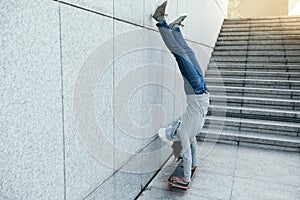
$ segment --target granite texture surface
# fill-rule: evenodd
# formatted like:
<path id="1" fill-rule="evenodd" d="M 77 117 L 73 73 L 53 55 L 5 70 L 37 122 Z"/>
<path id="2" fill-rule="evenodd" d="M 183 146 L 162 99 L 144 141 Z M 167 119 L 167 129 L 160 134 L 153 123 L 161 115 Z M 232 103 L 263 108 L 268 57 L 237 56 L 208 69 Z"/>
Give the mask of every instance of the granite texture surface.
<path id="1" fill-rule="evenodd" d="M 95 199 L 105 197 L 109 199 L 132 199 L 137 195 L 171 154 L 171 149 L 166 147 L 157 137 L 156 133 L 158 129 L 177 119 L 185 109 L 182 79 L 173 56 L 164 46 L 151 15 L 155 7 L 164 1 L 158 0 L 127 0 L 101 0 L 95 1 L 72 0 L 52 1 L 31 0 L 24 2 L 4 1 L 0 3 L 1 44 L 0 55 L 0 98 L 1 106 L 0 124 L 1 128 L 0 145 L 0 193 L 0 199 L 84 199 Z M 179 13 L 188 11 L 190 5 L 182 1 L 171 1 L 166 11 L 169 13 L 168 20 L 175 18 Z M 209 60 L 211 48 L 203 46 L 193 40 L 190 44 L 196 49 L 204 71 Z M 133 184 L 123 187 L 127 179 L 134 180 Z"/>
<path id="2" fill-rule="evenodd" d="M 62 199 L 64 195 L 63 135 L 61 91 L 61 80 L 59 26 L 59 8 L 57 3 L 51 1 L 45 2 L 40 0 L 21 2 L 8 1 L 0 3 L 1 16 L 0 21 L 1 26 L 0 33 L 1 37 L 0 42 L 0 92 L 0 125 L 1 129 L 0 140 L 0 199 L 42 199 L 50 196 L 56 199 Z"/>

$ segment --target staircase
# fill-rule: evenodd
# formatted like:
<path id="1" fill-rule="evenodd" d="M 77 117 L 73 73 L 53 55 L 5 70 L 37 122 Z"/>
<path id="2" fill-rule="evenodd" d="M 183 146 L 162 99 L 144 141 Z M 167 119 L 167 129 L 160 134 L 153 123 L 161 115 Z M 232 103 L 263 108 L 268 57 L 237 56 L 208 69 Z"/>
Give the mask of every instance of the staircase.
<path id="1" fill-rule="evenodd" d="M 215 141 L 222 143 L 227 143 L 300 152 L 300 16 L 298 17 L 258 18 L 248 19 L 226 19 L 223 25 L 211 59 L 210 63 L 206 72 L 206 81 L 210 91 L 211 103 L 204 127 L 202 131 L 198 136 L 198 140 Z"/>

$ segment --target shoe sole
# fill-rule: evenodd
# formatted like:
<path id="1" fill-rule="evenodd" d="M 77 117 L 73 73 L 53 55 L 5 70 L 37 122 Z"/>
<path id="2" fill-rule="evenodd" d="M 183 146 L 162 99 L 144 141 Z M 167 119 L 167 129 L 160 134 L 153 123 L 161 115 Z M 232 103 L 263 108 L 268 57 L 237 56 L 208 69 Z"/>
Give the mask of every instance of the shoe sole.
<path id="1" fill-rule="evenodd" d="M 165 15 L 165 10 L 167 5 L 167 1 L 166 1 L 159 6 L 157 8 L 152 16 L 156 21 L 158 17 L 161 16 Z M 161 11 L 164 10 L 164 11 L 162 14 Z"/>
<path id="2" fill-rule="evenodd" d="M 185 15 L 182 15 L 178 17 L 174 20 L 169 23 L 169 27 L 172 28 L 174 28 L 172 27 L 176 24 L 181 25 L 182 22 L 186 19 L 187 15 L 188 14 L 183 14 Z M 176 22 L 178 18 L 183 18 L 178 22 Z"/>

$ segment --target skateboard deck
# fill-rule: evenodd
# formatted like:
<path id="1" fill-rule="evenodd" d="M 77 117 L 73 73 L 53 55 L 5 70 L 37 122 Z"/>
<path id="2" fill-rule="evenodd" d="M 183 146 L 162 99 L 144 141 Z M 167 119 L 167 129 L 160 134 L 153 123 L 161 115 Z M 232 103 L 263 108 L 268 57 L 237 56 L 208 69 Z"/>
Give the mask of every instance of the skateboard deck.
<path id="1" fill-rule="evenodd" d="M 178 188 L 186 190 L 188 190 L 189 187 L 191 183 L 197 169 L 197 166 L 196 169 L 192 170 L 191 175 L 191 181 L 186 185 L 178 183 L 172 181 L 171 178 L 174 176 L 182 178 L 184 173 L 183 172 L 183 166 L 180 166 L 180 161 L 179 163 L 174 171 L 168 179 L 168 186 L 170 189 L 174 187 L 174 188 Z"/>

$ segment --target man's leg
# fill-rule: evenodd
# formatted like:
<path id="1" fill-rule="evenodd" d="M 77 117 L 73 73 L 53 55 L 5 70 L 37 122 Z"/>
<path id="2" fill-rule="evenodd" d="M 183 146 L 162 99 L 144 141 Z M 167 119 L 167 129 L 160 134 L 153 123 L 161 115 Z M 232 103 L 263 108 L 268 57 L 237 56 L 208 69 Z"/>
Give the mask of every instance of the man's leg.
<path id="1" fill-rule="evenodd" d="M 158 28 L 162 38 L 165 44 L 170 51 L 172 53 L 180 56 L 189 62 L 192 63 L 189 58 L 186 52 L 176 40 L 174 36 L 173 35 L 172 31 L 169 26 L 165 20 L 159 21 L 156 25 Z"/>
<path id="2" fill-rule="evenodd" d="M 164 42 L 168 49 L 172 52 L 175 57 L 178 64 L 180 70 L 182 74 L 185 79 L 190 85 L 193 90 L 192 92 L 187 92 L 190 94 L 199 94 L 204 91 L 203 90 L 203 84 L 201 80 L 203 79 L 202 75 L 198 73 L 196 69 L 193 65 L 191 61 L 185 51 L 176 40 L 172 33 L 172 31 L 169 27 L 165 20 L 163 20 L 156 24 L 159 30 L 159 31 Z M 188 88 L 190 87 L 186 87 L 184 88 Z"/>
<path id="3" fill-rule="evenodd" d="M 204 77 L 202 70 L 194 53 L 194 52 L 189 46 L 185 40 L 178 25 L 176 23 L 173 27 L 172 32 L 173 35 L 176 40 L 177 43 L 182 47 L 189 58 L 189 59 L 192 63 L 196 70 L 199 76 L 201 76 L 202 84 L 205 90 L 208 91 L 206 84 L 203 77 Z"/>
<path id="4" fill-rule="evenodd" d="M 171 28 L 173 36 L 176 40 L 176 41 L 185 51 L 185 52 L 188 56 L 192 63 L 194 67 L 196 67 L 200 74 L 203 75 L 203 73 L 199 64 L 192 49 L 189 47 L 183 36 L 179 26 L 177 24 L 175 25 L 174 26 L 172 30 Z"/>

